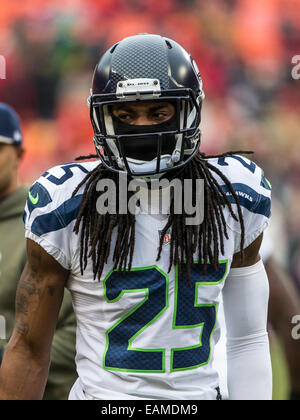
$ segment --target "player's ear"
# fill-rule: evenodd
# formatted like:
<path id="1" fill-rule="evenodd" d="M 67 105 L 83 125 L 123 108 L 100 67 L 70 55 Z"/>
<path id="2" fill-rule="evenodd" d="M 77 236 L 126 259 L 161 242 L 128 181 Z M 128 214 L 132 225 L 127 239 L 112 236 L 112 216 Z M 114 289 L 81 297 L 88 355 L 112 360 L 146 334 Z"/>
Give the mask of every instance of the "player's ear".
<path id="1" fill-rule="evenodd" d="M 19 146 L 16 148 L 17 154 L 18 159 L 22 159 L 25 153 L 25 149 L 21 146 Z"/>

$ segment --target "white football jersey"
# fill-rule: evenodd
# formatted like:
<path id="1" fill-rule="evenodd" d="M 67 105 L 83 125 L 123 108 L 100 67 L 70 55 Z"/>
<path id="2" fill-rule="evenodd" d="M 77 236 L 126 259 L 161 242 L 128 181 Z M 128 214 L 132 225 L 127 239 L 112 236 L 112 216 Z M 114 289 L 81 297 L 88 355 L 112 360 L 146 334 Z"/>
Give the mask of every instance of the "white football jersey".
<path id="1" fill-rule="evenodd" d="M 185 279 L 178 281 L 176 268 L 169 271 L 170 236 L 166 235 L 160 260 L 156 262 L 160 234 L 167 221 L 167 215 L 137 214 L 136 220 L 135 246 L 131 271 L 120 274 L 113 270 L 112 255 L 104 268 L 100 281 L 94 280 L 91 261 L 82 276 L 80 269 L 80 239 L 73 231 L 84 188 L 83 186 L 73 198 L 72 193 L 79 183 L 99 162 L 79 163 L 71 163 L 55 167 L 43 174 L 31 187 L 24 214 L 26 237 L 34 240 L 71 273 L 67 285 L 71 293 L 77 320 L 77 351 L 76 362 L 80 385 L 87 397 L 97 399 L 153 399 L 208 400 L 217 398 L 218 375 L 212 366 L 215 345 L 219 338 L 218 310 L 221 292 L 230 269 L 233 255 L 240 250 L 241 227 L 225 207 L 224 214 L 228 229 L 229 240 L 225 240 L 225 254 L 220 256 L 219 270 L 215 271 L 210 264 L 205 275 L 200 273 L 195 262 L 191 275 L 191 288 Z M 267 226 L 270 213 L 270 188 L 260 168 L 252 162 L 238 155 L 229 158 L 211 159 L 210 163 L 216 166 L 228 177 L 240 199 L 245 225 L 245 247 L 251 244 Z M 224 185 L 228 197 L 233 203 L 233 197 Z M 116 235 L 114 231 L 111 247 L 113 251 Z M 216 177 L 222 186 L 221 179 Z"/>

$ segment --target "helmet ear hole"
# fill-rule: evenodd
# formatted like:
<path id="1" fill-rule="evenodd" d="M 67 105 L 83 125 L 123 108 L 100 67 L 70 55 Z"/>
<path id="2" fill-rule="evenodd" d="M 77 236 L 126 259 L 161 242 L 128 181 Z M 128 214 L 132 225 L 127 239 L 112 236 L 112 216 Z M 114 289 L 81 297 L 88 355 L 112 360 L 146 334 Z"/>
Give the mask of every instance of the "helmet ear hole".
<path id="1" fill-rule="evenodd" d="M 112 55 L 118 45 L 120 44 L 118 43 L 117 43 L 111 48 L 110 52 Z"/>
<path id="2" fill-rule="evenodd" d="M 167 40 L 165 41 L 168 48 L 168 49 L 172 49 L 173 48 L 172 45 L 169 40 Z"/>

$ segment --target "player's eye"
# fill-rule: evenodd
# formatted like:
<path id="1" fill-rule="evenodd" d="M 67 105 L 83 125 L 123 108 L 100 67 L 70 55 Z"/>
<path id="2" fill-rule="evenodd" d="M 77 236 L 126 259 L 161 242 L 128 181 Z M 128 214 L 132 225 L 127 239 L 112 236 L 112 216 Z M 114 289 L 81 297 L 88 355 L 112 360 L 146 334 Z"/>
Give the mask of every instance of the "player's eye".
<path id="1" fill-rule="evenodd" d="M 164 112 L 156 112 L 152 114 L 152 118 L 155 120 L 160 120 L 158 121 L 164 120 L 168 118 L 168 114 Z"/>
<path id="2" fill-rule="evenodd" d="M 130 114 L 120 113 L 118 116 L 118 118 L 122 121 L 123 121 L 127 122 L 132 120 L 132 118 Z"/>

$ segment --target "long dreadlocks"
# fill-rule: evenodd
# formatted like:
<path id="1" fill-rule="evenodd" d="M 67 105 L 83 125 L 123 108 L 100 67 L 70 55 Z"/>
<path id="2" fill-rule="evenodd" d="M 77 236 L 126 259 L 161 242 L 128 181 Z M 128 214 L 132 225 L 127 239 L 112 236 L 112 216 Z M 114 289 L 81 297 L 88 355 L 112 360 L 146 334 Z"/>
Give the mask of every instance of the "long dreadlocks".
<path id="1" fill-rule="evenodd" d="M 245 231 L 243 217 L 238 197 L 231 183 L 223 173 L 208 161 L 209 158 L 217 158 L 252 152 L 240 152 L 236 151 L 213 156 L 209 156 L 199 152 L 184 168 L 181 172 L 176 174 L 176 178 L 180 180 L 189 179 L 193 180 L 204 179 L 204 221 L 199 225 L 185 225 L 185 213 L 175 215 L 173 202 L 171 202 L 170 212 L 167 223 L 161 233 L 157 258 L 159 261 L 162 250 L 164 236 L 171 228 L 171 235 L 169 265 L 169 272 L 173 265 L 178 267 L 178 275 L 180 279 L 185 266 L 188 280 L 190 282 L 191 267 L 195 253 L 198 249 L 198 264 L 206 272 L 208 262 L 214 265 L 214 269 L 218 269 L 220 251 L 224 255 L 224 240 L 229 238 L 223 210 L 227 207 L 232 217 L 241 224 L 241 259 L 243 255 Z M 73 193 L 73 197 L 84 184 L 85 186 L 82 200 L 73 232 L 80 235 L 80 262 L 82 275 L 86 268 L 88 259 L 92 259 L 94 279 L 101 276 L 104 266 L 107 261 L 111 251 L 112 232 L 117 229 L 116 241 L 113 254 L 114 269 L 121 271 L 131 269 L 135 242 L 135 214 L 124 214 L 99 214 L 96 209 L 96 202 L 99 195 L 96 190 L 96 186 L 99 180 L 108 178 L 114 181 L 119 195 L 119 183 L 118 174 L 108 170 L 100 163 L 95 169 L 89 172 Z M 219 176 L 231 194 L 237 207 L 237 216 L 234 212 L 230 201 L 225 192 L 212 173 Z M 98 157 L 97 155 L 80 156 L 75 160 L 81 160 Z M 130 194 L 135 194 L 129 192 L 128 199 L 130 199 Z"/>

